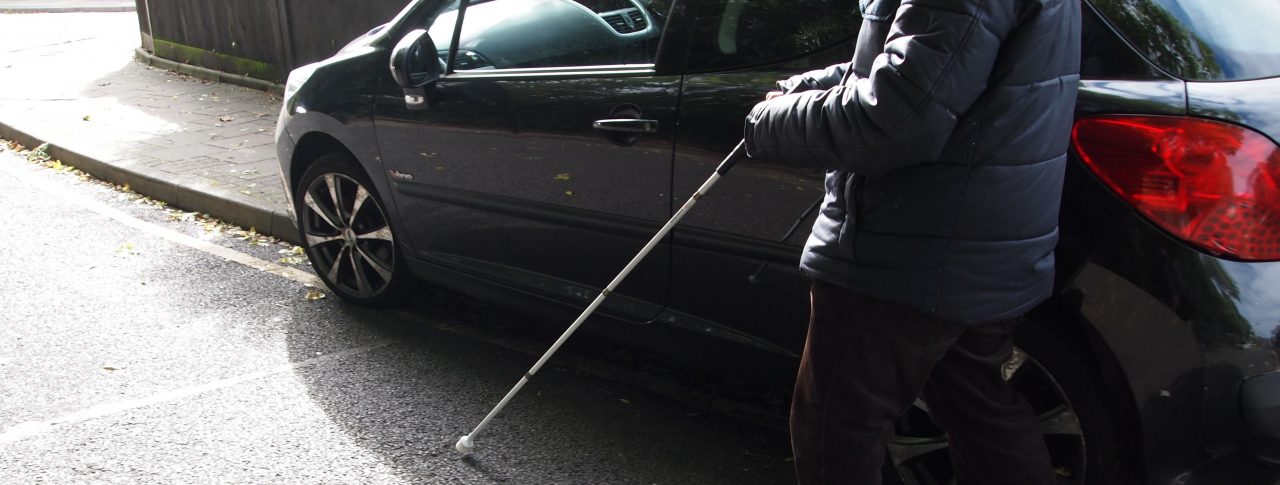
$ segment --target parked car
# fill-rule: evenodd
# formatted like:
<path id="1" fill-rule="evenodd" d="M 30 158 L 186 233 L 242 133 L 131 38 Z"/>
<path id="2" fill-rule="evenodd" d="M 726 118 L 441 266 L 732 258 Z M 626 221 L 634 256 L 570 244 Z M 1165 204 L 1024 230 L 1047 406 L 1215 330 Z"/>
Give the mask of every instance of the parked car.
<path id="1" fill-rule="evenodd" d="M 312 264 L 334 293 L 356 304 L 385 304 L 419 290 L 421 280 L 546 314 L 576 313 L 612 278 L 739 140 L 744 115 L 780 78 L 849 59 L 860 22 L 854 0 L 469 0 L 413 0 L 393 21 L 352 42 L 330 59 L 298 69 L 290 75 L 277 137 L 281 169 Z M 1280 3 L 1236 2 L 1228 9 L 1208 0 L 1090 0 L 1084 4 L 1083 75 L 1063 202 L 1055 297 L 1029 314 L 1005 373 L 1038 411 L 1061 483 L 1170 484 L 1280 483 L 1280 291 L 1280 29 Z M 599 326 L 629 322 L 683 334 L 690 341 L 729 341 L 763 355 L 797 357 L 807 322 L 807 280 L 795 267 L 822 188 L 820 172 L 750 159 L 738 165 L 602 306 Z M 910 484 L 950 483 L 945 434 L 915 408 L 896 425 L 890 440 L 891 481 Z"/>

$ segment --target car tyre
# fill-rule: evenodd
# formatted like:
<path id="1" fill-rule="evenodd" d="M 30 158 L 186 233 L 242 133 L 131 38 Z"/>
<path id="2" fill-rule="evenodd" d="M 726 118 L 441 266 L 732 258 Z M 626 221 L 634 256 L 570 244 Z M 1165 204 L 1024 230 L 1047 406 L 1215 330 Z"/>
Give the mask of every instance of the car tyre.
<path id="1" fill-rule="evenodd" d="M 391 223 L 383 200 L 368 176 L 348 154 L 333 153 L 320 157 L 306 169 L 295 188 L 293 202 L 298 220 L 298 227 L 305 251 L 317 274 L 330 290 L 345 301 L 364 306 L 387 306 L 399 302 L 410 278 L 397 233 Z"/>
<path id="2" fill-rule="evenodd" d="M 1135 483 L 1134 458 L 1123 451 L 1135 449 L 1125 442 L 1122 433 L 1125 428 L 1114 411 L 1101 384 L 1101 375 L 1091 358 L 1092 354 L 1084 344 L 1084 338 L 1063 325 L 1030 320 L 1017 328 L 1015 353 L 1003 368 L 1004 376 L 1027 400 L 1037 415 L 1060 484 L 1106 485 Z M 886 465 L 886 483 L 913 485 L 956 483 L 950 463 L 946 434 L 928 419 L 926 405 L 919 400 L 892 428 L 889 439 L 889 461 Z"/>

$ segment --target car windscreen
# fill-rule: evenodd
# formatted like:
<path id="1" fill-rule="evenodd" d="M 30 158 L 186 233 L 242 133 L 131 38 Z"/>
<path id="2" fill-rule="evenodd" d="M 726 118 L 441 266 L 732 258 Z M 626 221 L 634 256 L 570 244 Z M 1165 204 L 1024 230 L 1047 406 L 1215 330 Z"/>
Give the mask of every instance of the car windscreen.
<path id="1" fill-rule="evenodd" d="M 1179 77 L 1190 80 L 1241 80 L 1280 76 L 1280 12 L 1280 1 L 1270 0 L 1092 0 L 1092 4 L 1144 55 L 1157 66 Z"/>

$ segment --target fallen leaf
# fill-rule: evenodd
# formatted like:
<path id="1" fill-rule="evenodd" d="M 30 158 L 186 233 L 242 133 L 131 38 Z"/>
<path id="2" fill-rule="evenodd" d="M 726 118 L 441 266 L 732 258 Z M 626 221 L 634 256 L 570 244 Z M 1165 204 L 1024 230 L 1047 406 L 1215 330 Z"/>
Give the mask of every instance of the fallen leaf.
<path id="1" fill-rule="evenodd" d="M 176 211 L 176 216 L 171 213 L 171 218 L 178 221 L 185 222 L 193 222 L 197 220 L 198 213 L 193 211 L 193 212 Z"/>
<path id="2" fill-rule="evenodd" d="M 27 161 L 35 163 L 44 161 L 50 158 L 47 152 L 49 146 L 48 143 L 43 143 L 33 150 L 27 152 L 26 155 Z"/>
<path id="3" fill-rule="evenodd" d="M 91 116 L 89 115 L 84 115 L 83 118 L 84 121 L 91 121 Z"/>
<path id="4" fill-rule="evenodd" d="M 308 288 L 305 298 L 308 301 L 314 301 L 324 299 L 327 295 L 323 292 L 314 288 Z"/>
<path id="5" fill-rule="evenodd" d="M 625 404 L 632 404 L 630 403 L 632 402 L 627 399 L 619 399 L 619 401 Z"/>
<path id="6" fill-rule="evenodd" d="M 219 116 L 218 120 L 224 122 L 229 122 L 234 120 L 235 118 L 231 116 L 227 116 L 225 115 L 220 117 Z"/>
<path id="7" fill-rule="evenodd" d="M 569 181 L 571 178 L 571 174 L 567 173 L 560 173 L 554 177 L 554 180 L 559 181 Z"/>
<path id="8" fill-rule="evenodd" d="M 104 366 L 103 369 L 107 371 L 115 371 L 122 370 L 122 368 L 117 368 L 109 366 Z"/>
<path id="9" fill-rule="evenodd" d="M 572 196 L 573 195 L 573 191 L 564 191 L 565 195 L 570 196 Z"/>
<path id="10" fill-rule="evenodd" d="M 282 249 L 277 252 L 280 254 L 286 255 L 278 260 L 283 264 L 296 265 L 305 263 L 307 259 L 304 248 L 298 246 L 294 246 L 290 249 Z"/>

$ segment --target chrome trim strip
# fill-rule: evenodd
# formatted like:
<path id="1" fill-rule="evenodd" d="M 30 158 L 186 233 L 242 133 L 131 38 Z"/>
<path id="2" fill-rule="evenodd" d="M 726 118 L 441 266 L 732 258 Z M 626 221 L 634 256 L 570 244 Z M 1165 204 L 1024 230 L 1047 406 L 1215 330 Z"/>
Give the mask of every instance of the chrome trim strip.
<path id="1" fill-rule="evenodd" d="M 455 71 L 442 78 L 442 81 L 480 79 L 540 79 L 557 77 L 602 76 L 639 76 L 656 75 L 655 64 L 632 64 L 625 65 L 583 66 L 536 68 L 503 69 L 460 71 Z"/>

